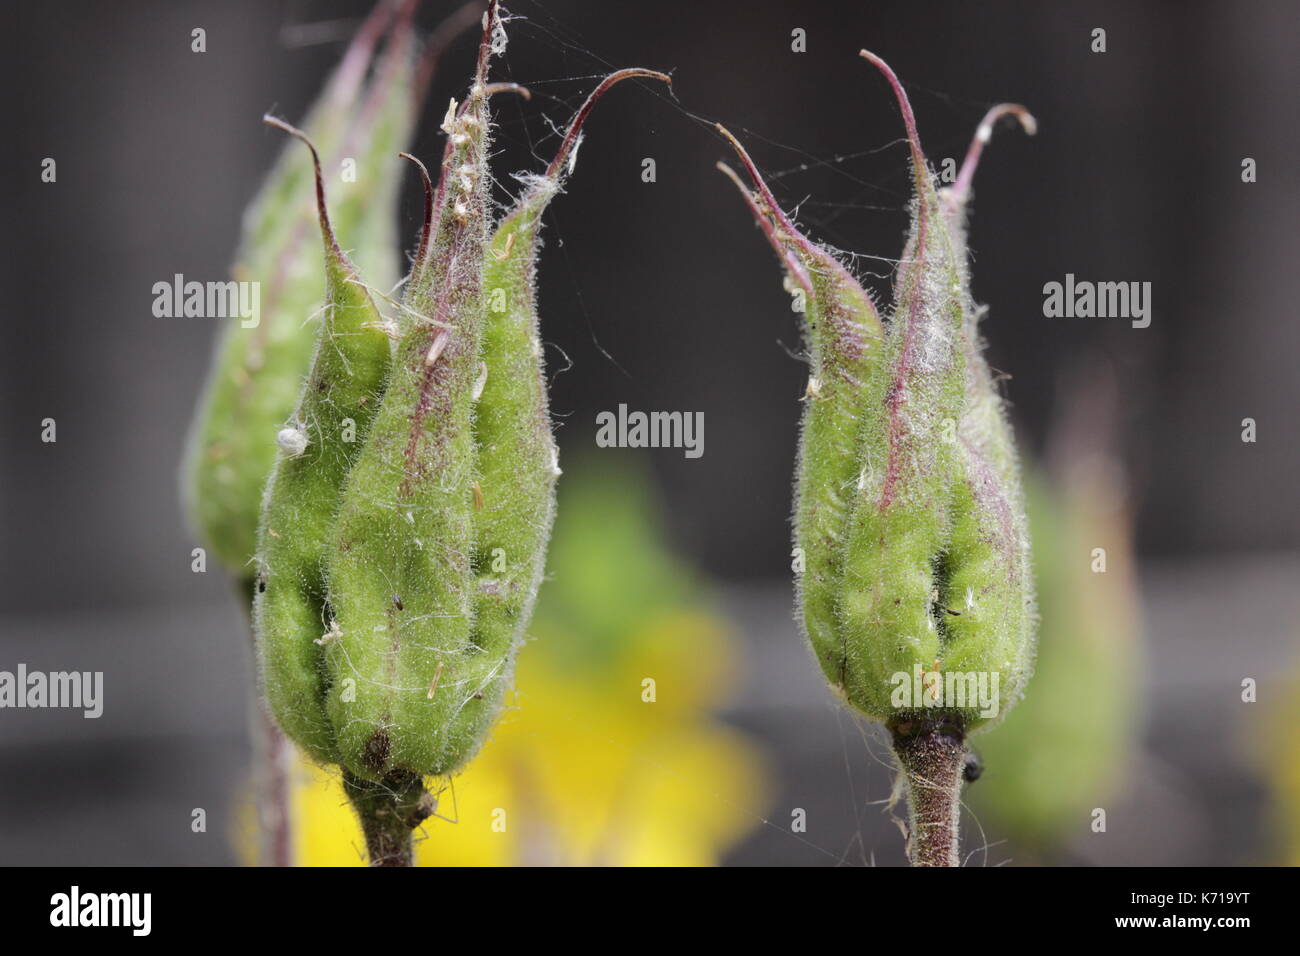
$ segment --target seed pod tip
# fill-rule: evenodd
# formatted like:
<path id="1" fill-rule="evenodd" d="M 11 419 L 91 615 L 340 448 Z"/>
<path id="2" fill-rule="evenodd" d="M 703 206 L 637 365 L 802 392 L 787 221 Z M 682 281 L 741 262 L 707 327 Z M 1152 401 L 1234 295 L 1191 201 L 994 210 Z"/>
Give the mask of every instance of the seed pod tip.
<path id="1" fill-rule="evenodd" d="M 917 178 L 918 186 L 928 177 L 928 168 L 920 141 L 914 114 L 908 97 L 898 77 L 885 61 L 870 51 L 864 49 L 858 54 L 866 59 L 880 71 L 891 87 L 899 106 L 912 155 L 914 171 Z"/>
<path id="2" fill-rule="evenodd" d="M 998 122 L 1006 116 L 1013 116 L 1027 135 L 1034 136 L 1037 131 L 1037 120 L 1022 104 L 1002 103 L 989 109 L 977 128 L 957 177 L 947 194 L 951 202 L 959 206 L 965 202 L 984 147 L 990 140 Z"/>
<path id="3" fill-rule="evenodd" d="M 578 141 L 582 127 L 594 106 L 611 87 L 624 80 L 635 77 L 654 79 L 671 86 L 671 77 L 664 73 L 644 68 L 627 68 L 610 73 L 590 93 L 571 121 L 560 147 L 544 175 L 549 179 L 554 180 L 558 179 Z"/>
<path id="4" fill-rule="evenodd" d="M 301 130 L 285 121 L 268 113 L 263 115 L 262 122 L 266 125 L 280 130 L 298 139 L 306 145 L 311 153 L 314 168 L 316 200 L 320 225 L 327 245 L 334 254 L 341 258 L 342 254 L 331 225 L 325 199 L 323 178 L 318 150 L 310 138 Z"/>

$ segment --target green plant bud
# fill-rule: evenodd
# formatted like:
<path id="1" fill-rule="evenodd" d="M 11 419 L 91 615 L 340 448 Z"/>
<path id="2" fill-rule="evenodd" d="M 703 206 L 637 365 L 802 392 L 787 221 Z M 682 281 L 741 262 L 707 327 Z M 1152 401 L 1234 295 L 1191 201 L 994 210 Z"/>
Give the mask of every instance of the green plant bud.
<path id="1" fill-rule="evenodd" d="M 922 859 L 951 861 L 955 853 L 960 759 L 966 734 L 999 718 L 1021 693 L 1032 668 L 1035 620 L 1027 527 L 1012 433 L 977 336 L 978 309 L 971 298 L 965 241 L 965 205 L 975 165 L 995 121 L 1005 114 L 1017 115 L 1032 133 L 1032 118 L 1020 107 L 1000 107 L 986 117 L 954 189 L 940 192 L 923 152 L 909 101 L 892 70 L 874 54 L 861 52 L 885 77 L 899 102 L 909 147 L 913 193 L 910 230 L 895 278 L 891 313 L 884 330 L 870 296 L 830 253 L 802 237 L 780 210 L 743 148 L 728 134 L 757 191 L 745 194 L 752 212 L 785 265 L 789 283 L 806 297 L 804 325 L 812 366 L 799 455 L 795 533 L 796 554 L 804 559 L 797 591 L 805 633 L 826 677 L 852 706 L 890 728 L 924 833 Z"/>
<path id="2" fill-rule="evenodd" d="M 570 171 L 583 121 L 596 99 L 615 83 L 630 76 L 668 77 L 637 69 L 607 77 L 579 111 L 545 175 L 524 178 L 526 190 L 498 227 L 492 227 L 489 96 L 518 86 L 486 82 L 490 52 L 504 40 L 495 4 L 488 6 L 475 76 L 464 102 L 450 105 L 443 123 L 448 142 L 436 188 L 425 172 L 426 219 L 401 308 L 400 335 L 369 429 L 354 456 L 339 460 L 345 475 L 320 525 L 309 527 L 304 553 L 315 557 L 324 541 L 322 575 L 327 588 L 312 620 L 310 594 L 296 606 L 297 630 L 258 629 L 263 647 L 267 693 L 283 728 L 318 758 L 341 765 L 373 848 L 403 842 L 375 816 L 384 791 L 410 791 L 424 775 L 451 773 L 477 751 L 500 706 L 542 574 L 558 467 L 547 407 L 534 289 L 535 259 L 543 210 Z M 262 560 L 270 595 L 282 570 L 273 566 L 274 544 L 264 536 Z M 405 810 L 386 815 L 405 826 L 416 817 Z M 273 492 L 266 507 L 266 536 L 276 509 Z M 282 673 L 271 669 L 274 660 L 287 661 Z M 274 687 L 286 674 L 291 687 Z"/>
<path id="3" fill-rule="evenodd" d="M 318 760 L 335 760 L 332 732 L 322 704 L 324 692 L 318 642 L 330 639 L 325 624 L 326 583 L 324 565 L 344 479 L 363 444 L 378 404 L 391 351 L 383 320 L 351 261 L 340 249 L 329 221 L 317 152 L 303 133 L 270 117 L 266 121 L 306 142 L 316 164 L 316 195 L 325 250 L 326 300 L 311 368 L 292 419 L 278 434 L 280 451 L 267 486 L 259 535 L 259 565 L 254 604 L 265 696 L 285 731 Z"/>
<path id="4" fill-rule="evenodd" d="M 221 334 L 187 449 L 184 481 L 188 512 L 210 550 L 240 579 L 250 580 L 261 494 L 276 454 L 275 436 L 289 420 L 318 335 L 310 319 L 320 308 L 320 283 L 315 248 L 316 212 L 308 201 L 314 172 L 305 150 L 286 148 L 245 216 L 232 274 L 236 280 L 261 282 L 260 313 L 255 327 L 232 322 Z M 336 184 L 331 190 L 335 228 L 353 244 L 351 257 L 376 290 L 387 290 L 398 278 L 397 198 L 400 170 L 396 154 L 411 137 L 419 97 L 412 22 L 413 0 L 404 0 L 400 12 L 386 0 L 367 19 L 302 126 Z M 383 56 L 376 57 L 377 45 L 387 35 Z"/>
<path id="5" fill-rule="evenodd" d="M 936 670 L 945 650 L 949 581 L 954 571 L 952 533 L 960 470 L 956 431 L 964 407 L 963 293 L 960 268 L 940 213 L 936 188 L 920 146 L 909 103 L 889 69 L 878 63 L 897 93 L 911 150 L 914 191 L 911 231 L 898 270 L 884 357 L 867 385 L 858 460 L 862 469 L 845 539 L 845 570 L 839 604 L 842 620 L 839 672 L 842 690 L 856 707 L 886 723 L 901 716 L 892 698 L 896 674 Z"/>

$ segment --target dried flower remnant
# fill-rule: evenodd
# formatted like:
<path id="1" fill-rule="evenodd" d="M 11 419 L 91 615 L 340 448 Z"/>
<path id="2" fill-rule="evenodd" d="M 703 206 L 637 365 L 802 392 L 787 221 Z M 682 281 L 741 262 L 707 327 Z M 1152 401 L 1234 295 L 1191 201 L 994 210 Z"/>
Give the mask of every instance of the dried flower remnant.
<path id="1" fill-rule="evenodd" d="M 896 76 L 878 56 L 861 52 L 885 77 L 898 100 L 908 141 L 913 192 L 910 233 L 896 274 L 889 320 L 883 323 L 871 296 L 830 252 L 805 238 L 779 207 L 744 148 L 724 129 L 754 186 L 752 193 L 725 167 L 805 302 L 804 325 L 811 361 L 797 471 L 795 544 L 805 560 L 797 591 L 804 631 L 827 679 L 849 704 L 887 727 L 910 794 L 910 855 L 915 865 L 957 865 L 960 794 L 969 734 L 996 721 L 1020 696 L 1033 668 L 1035 617 L 1027 526 L 1012 432 L 983 354 L 977 326 L 982 311 L 971 298 L 964 223 L 971 179 L 996 120 L 1013 114 L 1030 133 L 1034 122 L 1022 106 L 1002 105 L 985 116 L 953 188 L 939 189 L 921 147 L 911 106 Z"/>

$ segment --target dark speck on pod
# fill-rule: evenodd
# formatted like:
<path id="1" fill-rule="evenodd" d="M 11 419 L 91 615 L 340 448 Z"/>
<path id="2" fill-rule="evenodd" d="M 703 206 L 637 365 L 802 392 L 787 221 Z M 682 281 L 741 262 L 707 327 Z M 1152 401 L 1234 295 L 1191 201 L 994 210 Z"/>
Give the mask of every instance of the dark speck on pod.
<path id="1" fill-rule="evenodd" d="M 391 741 L 383 729 L 379 729 L 366 741 L 363 757 L 363 761 L 368 769 L 375 773 L 381 773 L 384 769 L 391 751 Z"/>

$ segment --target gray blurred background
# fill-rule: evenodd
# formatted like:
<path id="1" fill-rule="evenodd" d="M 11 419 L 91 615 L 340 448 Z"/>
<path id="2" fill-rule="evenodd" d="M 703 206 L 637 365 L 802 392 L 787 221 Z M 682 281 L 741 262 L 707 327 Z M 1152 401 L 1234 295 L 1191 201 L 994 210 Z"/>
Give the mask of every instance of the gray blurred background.
<path id="1" fill-rule="evenodd" d="M 704 411 L 706 454 L 696 461 L 666 449 L 648 457 L 670 508 L 669 532 L 676 547 L 722 586 L 753 667 L 730 719 L 764 743 L 777 776 L 777 807 L 808 806 L 812 848 L 778 826 L 760 826 L 730 857 L 743 863 L 899 862 L 902 840 L 870 800 L 889 795 L 883 745 L 869 746 L 833 706 L 795 635 L 788 578 L 790 479 L 806 368 L 789 354 L 800 341 L 774 259 L 714 163 L 730 152 L 710 126 L 721 120 L 746 141 L 780 198 L 821 241 L 866 254 L 897 257 L 906 223 L 907 175 L 897 110 L 881 80 L 855 54 L 864 45 L 883 55 L 907 85 L 930 157 L 960 157 L 985 108 L 1004 99 L 1025 102 L 1041 121 L 1036 139 L 1003 130 L 984 156 L 972 235 L 976 297 L 989 304 L 990 363 L 1006 371 L 1016 425 L 1032 454 L 1042 449 L 1061 374 L 1082 354 L 1102 356 L 1118 377 L 1123 458 L 1132 482 L 1148 656 L 1144 768 L 1105 840 L 1085 841 L 1056 862 L 1258 863 L 1274 850 L 1266 788 L 1240 743 L 1263 730 L 1237 696 L 1243 675 L 1276 697 L 1300 658 L 1299 376 L 1300 328 L 1293 303 L 1297 241 L 1296 6 L 1291 3 L 609 3 L 519 0 L 497 76 L 527 83 L 539 97 L 501 106 L 496 170 L 533 169 L 554 145 L 545 118 L 561 123 L 601 71 L 634 64 L 673 72 L 675 100 L 647 87 L 621 90 L 592 118 L 574 182 L 549 216 L 540 303 L 556 375 L 551 397 L 564 450 L 592 448 L 597 410 L 617 408 Z M 153 318 L 151 285 L 174 274 L 223 279 L 244 208 L 283 141 L 258 121 L 267 110 L 298 120 L 367 2 L 50 2 L 6 6 L 11 98 L 6 185 L 6 334 L 0 392 L 0 668 L 105 670 L 108 703 L 99 721 L 62 712 L 0 711 L 0 863 L 231 863 L 235 857 L 219 830 L 190 834 L 190 807 L 226 815 L 245 766 L 248 673 L 239 609 L 220 571 L 190 572 L 192 537 L 179 515 L 177 465 L 219 320 Z M 1120 320 L 1043 318 L 1041 286 L 1065 275 L 1153 283 L 1154 321 L 1141 331 Z M 464 86 L 473 42 L 463 37 L 443 60 L 415 153 L 438 156 L 440 105 Z M 287 28 L 341 19 L 338 43 L 286 45 Z M 886 297 L 890 263 L 863 258 L 858 265 Z M 406 184 L 406 247 L 418 230 L 418 186 Z M 429 0 L 420 16 L 430 27 L 455 5 Z M 1089 53 L 1090 30 L 1107 29 L 1108 53 Z M 58 183 L 40 183 L 40 161 L 57 157 Z M 808 53 L 790 53 L 790 30 L 807 29 Z M 207 54 L 190 53 L 192 27 L 207 29 Z M 58 420 L 58 444 L 39 441 L 43 418 Z M 1241 183 L 1242 158 L 1258 160 L 1258 183 Z M 658 182 L 641 182 L 641 158 L 656 158 Z M 1257 420 L 1258 442 L 1240 441 L 1242 418 Z M 1002 845 L 974 863 L 1016 860 Z"/>

